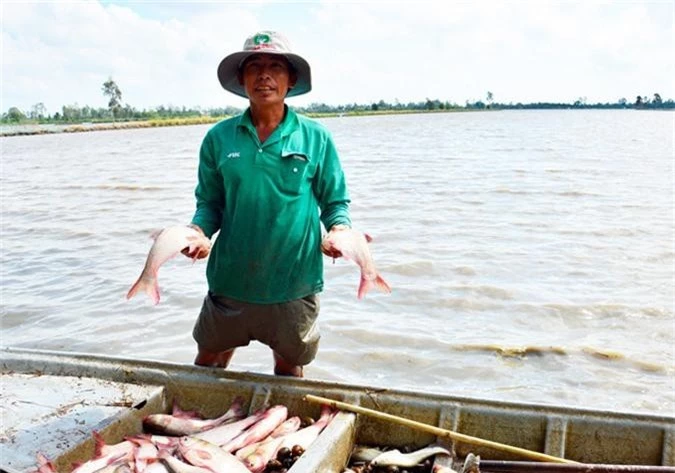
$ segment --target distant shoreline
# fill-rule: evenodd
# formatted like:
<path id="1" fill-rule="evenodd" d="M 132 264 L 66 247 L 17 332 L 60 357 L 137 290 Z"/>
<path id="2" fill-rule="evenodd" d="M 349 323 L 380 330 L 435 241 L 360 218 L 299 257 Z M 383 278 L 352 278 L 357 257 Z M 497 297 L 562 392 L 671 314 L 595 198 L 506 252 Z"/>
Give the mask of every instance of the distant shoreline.
<path id="1" fill-rule="evenodd" d="M 6 137 L 88 132 L 108 130 L 115 130 L 195 125 L 209 124 L 216 123 L 230 116 L 194 116 L 190 117 L 155 119 L 99 123 L 87 122 L 67 124 L 49 123 L 29 123 L 13 125 L 3 124 L 0 130 L 0 137 Z M 373 110 L 342 112 L 333 112 L 303 113 L 303 115 L 313 118 L 349 117 L 366 116 L 438 113 L 491 112 L 504 110 L 499 108 L 491 109 L 476 109 L 455 108 L 451 109 L 421 110 Z"/>
<path id="2" fill-rule="evenodd" d="M 230 117 L 228 116 L 196 116 L 188 117 L 113 122 L 96 123 L 90 122 L 67 124 L 48 123 L 40 124 L 23 124 L 11 125 L 3 124 L 0 133 L 0 137 L 5 137 L 87 132 L 109 130 L 114 130 L 194 125 L 211 124 Z M 486 110 L 456 109 L 448 110 L 401 110 L 365 111 L 335 112 L 303 113 L 301 114 L 313 118 L 349 117 L 381 115 L 418 114 L 425 113 L 450 113 L 482 111 Z"/>

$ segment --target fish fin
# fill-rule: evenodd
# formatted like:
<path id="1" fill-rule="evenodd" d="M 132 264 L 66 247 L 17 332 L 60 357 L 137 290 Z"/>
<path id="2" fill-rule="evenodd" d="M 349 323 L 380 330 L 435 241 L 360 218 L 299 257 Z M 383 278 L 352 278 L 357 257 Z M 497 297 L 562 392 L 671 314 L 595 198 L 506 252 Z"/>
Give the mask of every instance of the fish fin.
<path id="1" fill-rule="evenodd" d="M 159 288 L 156 279 L 151 282 L 144 278 L 140 277 L 129 290 L 126 297 L 128 299 L 134 297 L 139 290 L 144 290 L 152 300 L 154 304 L 158 303 L 160 299 Z"/>
<path id="2" fill-rule="evenodd" d="M 373 286 L 373 282 L 362 277 L 360 281 L 360 283 L 357 294 L 358 299 L 362 299 L 365 295 Z"/>
<path id="3" fill-rule="evenodd" d="M 375 280 L 375 286 L 382 291 L 386 293 L 391 293 L 391 288 L 387 282 L 378 274 L 376 279 Z"/>
<path id="4" fill-rule="evenodd" d="M 391 293 L 391 289 L 388 283 L 378 274 L 374 280 L 369 280 L 362 277 L 359 286 L 357 295 L 358 299 L 362 299 L 370 289 L 374 287 L 386 293 Z"/>
<path id="5" fill-rule="evenodd" d="M 135 296 L 139 289 L 145 288 L 144 287 L 144 283 L 142 277 L 139 277 L 139 278 L 132 286 L 129 290 L 126 296 L 126 299 L 130 299 Z"/>
<path id="6" fill-rule="evenodd" d="M 152 284 L 147 284 L 145 288 L 146 292 L 149 296 L 155 305 L 158 304 L 160 300 L 160 296 L 159 287 L 157 283 L 157 280 L 155 279 Z"/>
<path id="7" fill-rule="evenodd" d="M 106 445 L 105 441 L 101 435 L 98 431 L 94 430 L 92 433 L 93 438 L 94 436 L 95 446 L 95 452 L 94 457 L 97 457 L 102 456 L 102 450 Z"/>

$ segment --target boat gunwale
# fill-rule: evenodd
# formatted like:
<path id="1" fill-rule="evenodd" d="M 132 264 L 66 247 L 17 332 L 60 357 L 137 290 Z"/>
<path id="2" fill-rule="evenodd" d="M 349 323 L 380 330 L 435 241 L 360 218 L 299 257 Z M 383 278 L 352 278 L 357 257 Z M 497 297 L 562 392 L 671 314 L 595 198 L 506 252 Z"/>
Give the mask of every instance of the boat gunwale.
<path id="1" fill-rule="evenodd" d="M 556 415 L 601 417 L 619 421 L 624 420 L 675 425 L 675 416 L 626 410 L 618 411 L 586 408 L 577 406 L 499 400 L 402 389 L 393 389 L 367 385 L 361 385 L 304 378 L 281 377 L 260 373 L 227 370 L 149 359 L 133 359 L 119 356 L 13 347 L 0 347 L 0 374 L 6 374 L 8 362 L 14 364 L 15 368 L 8 371 L 17 371 L 17 364 L 23 361 L 32 365 L 42 364 L 46 366 L 57 365 L 61 369 L 59 373 L 52 372 L 43 374 L 66 376 L 90 376 L 80 371 L 67 372 L 63 369 L 67 366 L 74 370 L 81 370 L 86 367 L 89 371 L 98 373 L 97 377 L 101 378 L 105 369 L 109 370 L 117 381 L 136 383 L 151 382 L 156 385 L 158 380 L 152 377 L 158 375 L 170 385 L 177 375 L 183 380 L 193 380 L 199 382 L 242 381 L 285 386 L 310 390 L 314 386 L 325 392 L 332 391 L 353 394 L 364 394 L 368 396 L 403 397 L 441 404 L 451 403 L 467 407 L 491 408 Z"/>

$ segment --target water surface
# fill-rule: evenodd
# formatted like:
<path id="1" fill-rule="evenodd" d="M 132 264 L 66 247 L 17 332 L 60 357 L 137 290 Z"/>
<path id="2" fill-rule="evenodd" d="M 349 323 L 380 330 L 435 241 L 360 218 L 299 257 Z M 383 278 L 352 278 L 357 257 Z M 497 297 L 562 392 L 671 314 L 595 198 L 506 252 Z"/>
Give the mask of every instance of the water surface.
<path id="1" fill-rule="evenodd" d="M 673 113 L 641 111 L 568 111 L 511 111 L 322 119 L 333 134 L 351 187 L 353 224 L 373 236 L 372 250 L 381 273 L 394 289 L 391 295 L 373 293 L 357 301 L 358 271 L 350 262 L 327 260 L 320 322 L 323 336 L 318 357 L 305 371 L 310 378 L 502 400 L 559 404 L 604 409 L 675 414 L 675 290 Z M 127 301 L 125 294 L 142 269 L 154 229 L 191 220 L 199 144 L 209 125 L 2 138 L 1 198 L 2 202 L 2 344 L 192 363 L 196 349 L 190 333 L 205 291 L 205 263 L 176 258 L 160 270 L 161 302 L 155 307 L 144 296 Z M 231 370 L 272 373 L 272 358 L 267 347 L 254 343 L 236 352 Z"/>

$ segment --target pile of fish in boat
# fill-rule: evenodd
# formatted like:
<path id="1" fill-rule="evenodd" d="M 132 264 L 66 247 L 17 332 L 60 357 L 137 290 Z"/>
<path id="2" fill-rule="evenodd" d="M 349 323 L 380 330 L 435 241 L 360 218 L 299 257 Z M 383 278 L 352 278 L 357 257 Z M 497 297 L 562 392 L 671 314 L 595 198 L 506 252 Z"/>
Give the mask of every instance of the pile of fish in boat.
<path id="1" fill-rule="evenodd" d="M 342 473 L 458 473 L 450 467 L 433 461 L 436 456 L 442 456 L 448 460 L 452 458 L 448 450 L 439 446 L 431 446 L 416 450 L 408 448 L 386 450 L 375 447 L 371 447 L 356 445 L 353 450 L 347 467 Z M 470 462 L 466 462 L 464 467 L 460 469 L 461 473 L 469 473 L 475 471 Z"/>
<path id="2" fill-rule="evenodd" d="M 184 411 L 175 403 L 171 414 L 152 414 L 143 419 L 144 433 L 129 437 L 117 444 L 107 445 L 98 433 L 94 432 L 96 446 L 94 458 L 80 465 L 74 465 L 73 473 L 282 473 L 291 467 L 330 422 L 337 412 L 325 405 L 318 420 L 289 415 L 287 406 L 276 405 L 259 411 L 247 416 L 243 408 L 243 399 L 237 397 L 221 417 L 206 419 L 194 411 Z M 38 468 L 36 473 L 56 473 L 53 465 L 44 455 L 38 455 Z"/>

